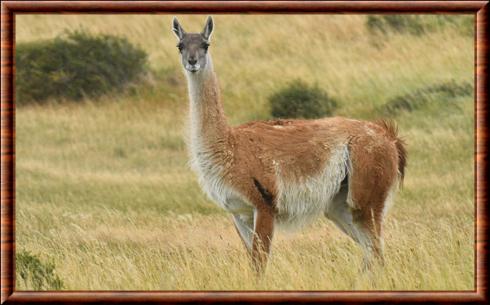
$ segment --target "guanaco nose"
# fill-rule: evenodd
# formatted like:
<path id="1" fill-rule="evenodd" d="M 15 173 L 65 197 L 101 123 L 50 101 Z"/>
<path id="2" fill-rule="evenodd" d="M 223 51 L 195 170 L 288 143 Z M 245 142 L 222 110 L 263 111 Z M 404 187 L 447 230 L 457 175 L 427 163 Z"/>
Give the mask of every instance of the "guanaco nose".
<path id="1" fill-rule="evenodd" d="M 197 59 L 193 58 L 190 58 L 188 61 L 189 64 L 191 65 L 195 65 L 197 63 Z"/>

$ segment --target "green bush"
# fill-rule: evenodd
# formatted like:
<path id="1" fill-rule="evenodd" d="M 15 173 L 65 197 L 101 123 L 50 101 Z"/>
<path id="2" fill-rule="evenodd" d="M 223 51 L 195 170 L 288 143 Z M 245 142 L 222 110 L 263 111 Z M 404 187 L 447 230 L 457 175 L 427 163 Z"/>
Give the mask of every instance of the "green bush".
<path id="1" fill-rule="evenodd" d="M 416 35 L 421 35 L 433 31 L 441 29 L 448 26 L 452 26 L 459 32 L 465 35 L 473 35 L 473 24 L 474 18 L 470 16 L 438 15 L 371 15 L 367 17 L 366 26 L 371 33 L 376 33 L 387 34 L 391 32 Z"/>
<path id="2" fill-rule="evenodd" d="M 402 112 L 412 112 L 428 106 L 440 107 L 452 107 L 457 105 L 458 98 L 473 95 L 473 85 L 469 82 L 457 82 L 452 80 L 446 82 L 438 83 L 423 87 L 413 92 L 395 97 L 389 100 L 383 107 L 381 111 L 385 115 L 396 115 Z"/>
<path id="3" fill-rule="evenodd" d="M 67 33 L 52 40 L 23 43 L 19 43 L 16 47 L 16 94 L 18 103 L 22 104 L 34 101 L 43 101 L 49 98 L 62 98 L 74 100 L 79 100 L 85 97 L 96 97 L 113 90 L 122 88 L 130 82 L 136 79 L 146 68 L 147 56 L 144 51 L 132 45 L 124 38 L 107 35 L 92 35 L 85 32 L 77 31 Z"/>
<path id="4" fill-rule="evenodd" d="M 51 261 L 44 263 L 37 257 L 29 252 L 27 251 L 23 250 L 16 254 L 16 265 L 17 273 L 23 282 L 25 287 L 31 287 L 35 290 L 58 290 L 64 287 L 62 280 L 54 273 L 55 265 Z"/>
<path id="5" fill-rule="evenodd" d="M 287 87 L 272 95 L 269 99 L 271 107 L 271 113 L 274 118 L 303 118 L 308 119 L 313 118 L 317 118 L 331 115 L 338 105 L 335 100 L 328 96 L 328 94 L 317 86 L 310 86 L 300 80 L 296 80 L 287 85 Z"/>

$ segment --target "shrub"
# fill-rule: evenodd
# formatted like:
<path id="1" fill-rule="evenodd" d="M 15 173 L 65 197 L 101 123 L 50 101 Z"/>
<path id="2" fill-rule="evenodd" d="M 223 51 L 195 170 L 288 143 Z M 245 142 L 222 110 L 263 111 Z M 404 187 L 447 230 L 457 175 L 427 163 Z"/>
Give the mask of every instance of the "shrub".
<path id="1" fill-rule="evenodd" d="M 399 33 L 403 33 L 415 35 L 421 35 L 433 31 L 441 29 L 448 26 L 453 26 L 456 30 L 465 35 L 473 35 L 473 23 L 474 19 L 470 16 L 466 16 L 422 15 L 371 15 L 367 17 L 366 25 L 369 31 L 373 33 L 377 33 L 386 34 L 390 32 Z"/>
<path id="2" fill-rule="evenodd" d="M 85 32 L 76 31 L 67 33 L 52 40 L 23 43 L 19 43 L 16 48 L 16 89 L 17 101 L 21 104 L 33 101 L 42 101 L 53 97 L 79 100 L 84 97 L 95 97 L 113 90 L 121 88 L 138 77 L 146 68 L 147 54 L 143 51 L 135 47 L 124 38 L 108 35 L 92 35 Z"/>
<path id="3" fill-rule="evenodd" d="M 433 84 L 419 89 L 413 92 L 395 97 L 391 99 L 383 106 L 382 111 L 385 115 L 396 115 L 401 112 L 411 112 L 422 108 L 426 106 L 430 103 L 440 105 L 441 103 L 445 106 L 455 106 L 458 97 L 470 96 L 473 92 L 473 85 L 468 82 L 463 82 L 459 83 L 453 80 L 446 82 Z"/>
<path id="4" fill-rule="evenodd" d="M 303 118 L 307 119 L 312 118 L 316 118 L 331 115 L 338 105 L 335 100 L 328 96 L 328 94 L 317 86 L 310 86 L 299 80 L 295 80 L 286 87 L 268 98 L 271 106 L 271 113 L 274 118 Z"/>
<path id="5" fill-rule="evenodd" d="M 64 285 L 62 281 L 54 272 L 55 266 L 53 262 L 49 262 L 43 263 L 39 258 L 27 251 L 23 250 L 16 254 L 16 264 L 17 274 L 20 275 L 20 278 L 24 283 L 26 287 L 31 287 L 35 290 L 57 290 L 62 289 Z"/>

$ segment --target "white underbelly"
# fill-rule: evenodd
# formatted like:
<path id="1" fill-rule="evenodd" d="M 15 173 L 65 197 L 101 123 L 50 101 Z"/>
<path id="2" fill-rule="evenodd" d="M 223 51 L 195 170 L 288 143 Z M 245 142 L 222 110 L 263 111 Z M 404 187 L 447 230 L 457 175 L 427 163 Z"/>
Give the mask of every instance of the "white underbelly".
<path id="1" fill-rule="evenodd" d="M 349 168 L 347 147 L 343 147 L 332 154 L 332 156 L 325 166 L 321 173 L 317 176 L 304 178 L 304 180 L 299 182 L 289 182 L 278 177 L 279 190 L 276 207 L 278 212 L 277 223 L 280 227 L 287 229 L 297 229 L 314 220 L 317 216 L 325 214 L 334 197 L 339 191 L 342 181 L 346 176 Z"/>
<path id="2" fill-rule="evenodd" d="M 347 146 L 340 146 L 336 151 L 332 152 L 331 158 L 327 161 L 319 175 L 312 177 L 306 177 L 301 181 L 288 181 L 281 177 L 280 168 L 276 173 L 278 193 L 275 202 L 277 214 L 276 222 L 280 228 L 293 229 L 299 228 L 312 221 L 316 216 L 323 215 L 327 211 L 332 200 L 339 191 L 341 183 L 347 174 L 349 166 L 349 159 Z M 211 200 L 226 211 L 235 214 L 248 214 L 255 208 L 245 197 L 228 185 L 223 177 L 221 168 L 215 165 L 206 158 L 194 158 L 192 165 L 198 176 L 201 187 Z"/>

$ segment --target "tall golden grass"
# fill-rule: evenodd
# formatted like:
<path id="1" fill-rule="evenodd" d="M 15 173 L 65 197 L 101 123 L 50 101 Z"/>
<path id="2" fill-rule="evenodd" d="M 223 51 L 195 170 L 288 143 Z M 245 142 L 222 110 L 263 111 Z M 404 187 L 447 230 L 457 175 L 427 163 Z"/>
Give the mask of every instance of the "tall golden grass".
<path id="1" fill-rule="evenodd" d="M 360 272 L 362 254 L 359 248 L 328 221 L 322 218 L 296 235 L 277 232 L 269 265 L 264 278 L 256 279 L 230 218 L 203 195 L 188 165 L 184 139 L 188 105 L 186 87 L 177 52 L 175 39 L 170 29 L 171 15 L 18 15 L 16 19 L 16 41 L 20 42 L 52 38 L 66 30 L 82 28 L 90 32 L 122 35 L 148 52 L 152 71 L 146 84 L 119 95 L 109 95 L 77 104 L 53 101 L 45 105 L 20 106 L 16 112 L 16 250 L 27 250 L 43 259 L 53 259 L 66 289 L 190 290 L 299 290 L 470 290 L 474 288 L 474 236 L 473 97 L 461 98 L 456 108 L 427 109 L 397 116 L 401 134 L 408 143 L 409 161 L 405 183 L 386 221 L 386 266 L 369 273 Z M 268 117 L 267 97 L 296 77 L 317 84 L 339 100 L 341 105 L 336 114 L 363 119 L 375 119 L 378 115 L 376 109 L 394 96 L 406 94 L 426 85 L 451 80 L 473 82 L 473 38 L 458 34 L 452 27 L 419 36 L 392 34 L 377 40 L 365 28 L 366 15 L 274 15 L 216 16 L 211 50 L 222 89 L 226 112 L 232 125 Z M 181 16 L 181 22 L 187 31 L 200 31 L 205 16 Z M 31 284 L 18 280 L 16 289 L 32 289 Z"/>

